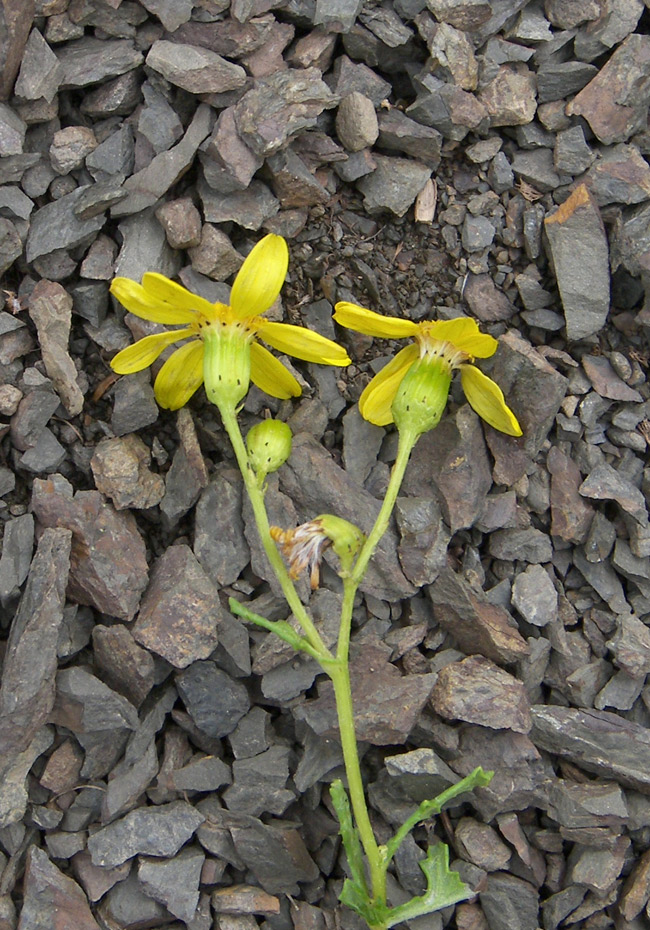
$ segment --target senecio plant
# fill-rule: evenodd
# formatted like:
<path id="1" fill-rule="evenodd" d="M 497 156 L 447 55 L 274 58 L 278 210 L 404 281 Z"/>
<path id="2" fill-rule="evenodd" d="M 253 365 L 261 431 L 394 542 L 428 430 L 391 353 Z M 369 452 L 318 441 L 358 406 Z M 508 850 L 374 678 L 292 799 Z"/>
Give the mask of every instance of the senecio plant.
<path id="1" fill-rule="evenodd" d="M 422 803 L 386 844 L 378 844 L 369 817 L 358 754 L 349 669 L 349 651 L 353 602 L 374 551 L 387 528 L 410 455 L 419 437 L 438 425 L 447 401 L 453 372 L 458 368 L 467 401 L 488 424 L 513 437 L 522 432 L 499 387 L 473 364 L 474 359 L 491 357 L 497 349 L 496 339 L 480 332 L 475 321 L 468 318 L 418 323 L 382 315 L 347 302 L 336 304 L 334 318 L 340 325 L 374 337 L 411 340 L 370 382 L 360 397 L 361 416 L 380 427 L 394 423 L 399 433 L 398 450 L 381 510 L 367 538 L 356 526 L 334 515 L 322 514 L 296 528 L 270 527 L 265 504 L 266 478 L 290 457 L 291 431 L 285 422 L 268 418 L 250 429 L 244 442 L 237 416 L 251 381 L 267 394 L 284 399 L 301 395 L 299 382 L 263 344 L 301 360 L 338 366 L 351 364 L 346 351 L 340 345 L 305 328 L 269 321 L 263 317 L 278 297 L 288 269 L 288 249 L 283 237 L 268 234 L 249 253 L 233 283 L 229 305 L 208 302 L 162 275 L 146 272 L 141 284 L 118 276 L 110 289 L 121 304 L 138 317 L 177 328 L 150 335 L 117 353 L 111 365 L 118 374 L 136 373 L 152 364 L 168 345 L 182 343 L 161 366 L 154 383 L 155 397 L 162 408 L 178 410 L 204 383 L 207 397 L 218 409 L 231 442 L 253 510 L 260 538 L 300 632 L 286 621 L 268 621 L 231 598 L 230 609 L 240 617 L 278 635 L 298 651 L 313 657 L 333 683 L 347 783 L 335 780 L 330 789 L 347 858 L 349 875 L 342 886 L 341 901 L 364 918 L 371 930 L 383 930 L 404 921 L 453 905 L 473 894 L 449 864 L 449 848 L 441 842 L 431 846 L 421 865 L 427 884 L 425 893 L 395 907 L 387 902 L 386 873 L 400 844 L 415 826 L 441 811 L 446 803 L 474 787 L 487 785 L 493 775 L 479 768 L 434 799 Z M 309 570 L 312 589 L 318 586 L 321 554 L 328 546 L 337 554 L 342 582 L 342 606 L 336 648 L 328 648 L 293 583 L 303 569 Z"/>

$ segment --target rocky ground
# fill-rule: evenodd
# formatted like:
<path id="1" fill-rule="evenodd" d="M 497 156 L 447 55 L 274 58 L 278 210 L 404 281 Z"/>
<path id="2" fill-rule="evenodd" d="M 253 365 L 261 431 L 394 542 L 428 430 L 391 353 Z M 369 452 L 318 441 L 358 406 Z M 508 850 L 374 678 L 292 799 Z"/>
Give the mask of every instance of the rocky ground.
<path id="1" fill-rule="evenodd" d="M 227 282 L 266 230 L 288 237 L 292 263 L 278 316 L 343 340 L 354 361 L 346 371 L 295 363 L 304 392 L 300 401 L 279 403 L 252 389 L 242 416 L 245 429 L 271 411 L 289 422 L 295 434 L 293 457 L 269 483 L 273 521 L 286 527 L 325 511 L 371 526 L 395 454 L 396 435 L 361 421 L 354 401 L 395 346 L 333 328 L 332 305 L 342 298 L 413 320 L 471 315 L 501 342 L 485 369 L 503 388 L 525 431 L 517 441 L 483 426 L 455 389 L 445 420 L 416 449 L 390 530 L 367 577 L 354 616 L 355 697 L 373 817 L 379 838 L 387 837 L 406 811 L 479 765 L 496 770 L 493 783 L 403 844 L 390 885 L 394 903 L 424 887 L 418 861 L 435 835 L 450 843 L 455 866 L 477 893 L 468 904 L 420 921 L 419 930 L 645 929 L 650 886 L 650 601 L 648 310 L 644 302 L 650 254 L 649 16 L 639 0 L 7 0 L 0 11 L 0 269 L 4 274 L 0 320 L 0 515 L 4 533 L 0 579 L 3 672 L 0 697 L 0 930 L 173 928 L 195 930 L 358 930 L 359 921 L 336 904 L 345 870 L 326 786 L 341 767 L 330 689 L 314 665 L 227 612 L 229 594 L 274 620 L 286 614 L 259 547 L 219 419 L 201 392 L 178 414 L 160 413 L 148 372 L 117 379 L 108 366 L 113 353 L 156 327 L 124 314 L 107 294 L 111 277 L 158 270 L 211 299 L 227 300 Z M 333 638 L 340 588 L 328 565 L 309 605 L 325 636 Z"/>

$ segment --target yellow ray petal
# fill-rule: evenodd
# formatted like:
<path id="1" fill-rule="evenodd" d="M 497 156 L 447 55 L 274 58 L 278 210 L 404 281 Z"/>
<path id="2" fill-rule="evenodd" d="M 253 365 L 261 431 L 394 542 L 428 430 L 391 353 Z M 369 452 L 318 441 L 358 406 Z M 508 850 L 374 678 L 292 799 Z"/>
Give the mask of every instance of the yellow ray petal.
<path id="1" fill-rule="evenodd" d="M 461 317 L 446 321 L 435 321 L 431 326 L 431 335 L 436 339 L 450 342 L 460 350 L 472 356 L 479 358 L 491 357 L 496 351 L 499 342 L 490 335 L 481 333 L 475 320 L 471 318 Z"/>
<path id="2" fill-rule="evenodd" d="M 111 283 L 110 291 L 123 306 L 138 317 L 154 322 L 170 325 L 186 324 L 196 321 L 196 314 L 185 309 L 170 305 L 156 298 L 135 281 L 122 277 L 115 277 Z"/>
<path id="3" fill-rule="evenodd" d="M 515 436 L 521 436 L 522 432 L 516 417 L 506 404 L 503 393 L 498 385 L 473 365 L 460 365 L 462 386 L 468 401 L 477 414 L 487 423 L 496 429 L 508 435 Z"/>
<path id="4" fill-rule="evenodd" d="M 212 321 L 216 318 L 215 305 L 203 298 L 194 294 L 181 285 L 156 272 L 148 272 L 143 275 L 142 285 L 146 294 L 171 306 L 176 311 L 192 314 L 191 319 L 196 319 L 197 312 Z"/>
<path id="5" fill-rule="evenodd" d="M 149 335 L 139 340 L 132 345 L 120 351 L 111 361 L 111 367 L 117 374 L 129 374 L 143 370 L 153 363 L 167 346 L 188 337 L 193 334 L 193 330 L 188 328 Z"/>
<path id="6" fill-rule="evenodd" d="M 351 361 L 343 347 L 321 335 L 306 328 L 283 323 L 265 322 L 258 329 L 259 337 L 271 346 L 277 350 L 303 360 L 317 363 L 344 366 L 349 365 Z"/>
<path id="7" fill-rule="evenodd" d="M 165 409 L 176 410 L 185 405 L 203 382 L 203 343 L 198 340 L 194 340 L 177 349 L 164 364 L 160 370 L 154 384 L 154 392 L 159 405 Z"/>
<path id="8" fill-rule="evenodd" d="M 251 365 L 251 379 L 256 386 L 269 395 L 282 399 L 300 396 L 301 388 L 294 376 L 287 370 L 283 364 L 266 349 L 258 343 L 253 342 L 250 349 Z"/>
<path id="9" fill-rule="evenodd" d="M 270 234 L 259 241 L 251 251 L 240 268 L 232 287 L 230 298 L 231 309 L 236 318 L 243 319 L 262 314 L 272 306 L 279 294 L 286 276 L 288 265 L 288 250 L 286 242 L 281 236 Z"/>
<path id="10" fill-rule="evenodd" d="M 357 305 L 346 302 L 338 302 L 335 307 L 334 320 L 341 325 L 367 335 L 385 338 L 403 338 L 416 335 L 418 329 L 417 324 L 411 321 L 388 316 L 384 316 Z"/>
<path id="11" fill-rule="evenodd" d="M 411 344 L 398 352 L 395 356 L 372 380 L 364 390 L 359 401 L 359 410 L 364 419 L 378 426 L 385 426 L 393 422 L 391 407 L 400 383 L 410 367 L 419 357 L 419 350 L 417 344 Z"/>

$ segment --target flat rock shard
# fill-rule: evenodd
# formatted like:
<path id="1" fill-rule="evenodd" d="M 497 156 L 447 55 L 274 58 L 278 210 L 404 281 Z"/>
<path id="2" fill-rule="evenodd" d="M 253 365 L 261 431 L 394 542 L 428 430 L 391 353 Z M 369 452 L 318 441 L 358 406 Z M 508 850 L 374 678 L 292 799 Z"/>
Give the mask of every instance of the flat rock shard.
<path id="1" fill-rule="evenodd" d="M 609 254 L 606 234 L 597 204 L 585 185 L 581 184 L 558 209 L 544 220 L 544 227 L 564 312 L 568 339 L 572 341 L 583 339 L 596 333 L 603 327 L 608 315 L 610 294 Z"/>

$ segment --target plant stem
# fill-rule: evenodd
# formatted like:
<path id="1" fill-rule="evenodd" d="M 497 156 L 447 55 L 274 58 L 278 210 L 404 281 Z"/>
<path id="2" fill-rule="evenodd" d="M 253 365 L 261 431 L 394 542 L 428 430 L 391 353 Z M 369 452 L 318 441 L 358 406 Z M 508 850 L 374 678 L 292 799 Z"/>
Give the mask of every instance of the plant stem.
<path id="1" fill-rule="evenodd" d="M 348 790 L 356 825 L 369 866 L 370 872 L 373 903 L 386 905 L 386 871 L 383 865 L 383 858 L 377 843 L 369 818 L 360 766 L 355 728 L 350 679 L 348 662 L 337 659 L 327 670 L 333 683 L 341 742 L 348 785 Z"/>
<path id="2" fill-rule="evenodd" d="M 374 525 L 358 557 L 351 575 L 351 580 L 358 586 L 364 577 L 369 561 L 387 528 L 412 450 L 418 438 L 418 434 L 411 431 L 402 430 L 399 435 L 399 441 L 396 459 L 392 469 L 386 493 Z"/>
<path id="3" fill-rule="evenodd" d="M 298 621 L 309 643 L 324 666 L 333 660 L 333 656 L 325 644 L 299 598 L 293 583 L 271 536 L 262 490 L 259 487 L 250 465 L 247 453 L 234 408 L 218 405 L 222 420 L 231 442 L 253 511 L 260 539 L 267 557 L 279 582 L 290 609 Z"/>
<path id="4" fill-rule="evenodd" d="M 349 669 L 349 651 L 353 605 L 357 589 L 365 574 L 370 559 L 387 528 L 412 450 L 419 435 L 401 431 L 396 460 L 392 470 L 385 497 L 374 525 L 363 546 L 349 578 L 344 579 L 344 587 L 336 661 L 326 669 L 333 683 L 345 767 L 350 798 L 355 820 L 370 869 L 373 903 L 386 905 L 386 863 L 378 845 L 370 822 L 361 773 L 355 727 Z"/>

